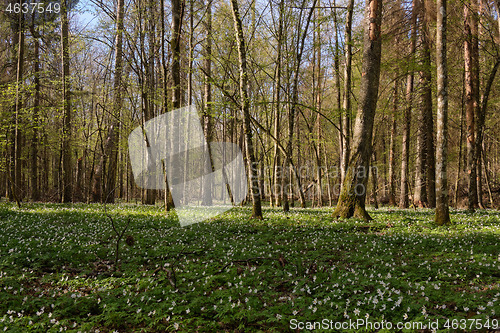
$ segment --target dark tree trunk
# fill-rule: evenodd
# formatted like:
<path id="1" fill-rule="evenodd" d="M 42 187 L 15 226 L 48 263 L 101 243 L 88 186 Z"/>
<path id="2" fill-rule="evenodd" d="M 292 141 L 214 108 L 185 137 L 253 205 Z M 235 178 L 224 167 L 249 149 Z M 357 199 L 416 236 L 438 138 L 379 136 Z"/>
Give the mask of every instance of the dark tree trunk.
<path id="1" fill-rule="evenodd" d="M 61 29 L 62 51 L 62 62 L 63 74 L 62 78 L 63 84 L 63 132 L 62 155 L 63 187 L 62 202 L 72 202 L 72 192 L 73 186 L 72 181 L 72 165 L 71 142 L 71 102 L 70 79 L 69 64 L 70 60 L 69 53 L 69 27 L 67 7 L 67 0 L 61 0 Z"/>
<path id="2" fill-rule="evenodd" d="M 394 86 L 394 93 L 393 108 L 391 126 L 390 136 L 389 159 L 389 191 L 388 195 L 389 199 L 389 206 L 396 206 L 395 193 L 395 152 L 396 130 L 396 116 L 398 111 L 399 105 L 399 96 L 398 81 L 396 78 Z"/>
<path id="3" fill-rule="evenodd" d="M 274 130 L 273 134 L 275 139 L 274 149 L 273 185 L 270 192 L 274 195 L 274 203 L 276 207 L 281 205 L 281 199 L 284 194 L 281 184 L 284 170 L 281 170 L 281 163 L 279 147 L 280 118 L 281 78 L 282 51 L 283 33 L 284 0 L 281 0 L 279 7 L 279 22 L 277 38 L 277 51 L 275 75 L 274 96 Z"/>
<path id="4" fill-rule="evenodd" d="M 34 54 L 33 69 L 35 90 L 33 104 L 33 116 L 32 121 L 33 129 L 30 155 L 31 161 L 31 171 L 30 169 L 31 177 L 31 200 L 36 201 L 40 200 L 40 195 L 38 177 L 38 146 L 39 142 L 38 133 L 38 122 L 40 103 L 40 51 L 39 53 L 40 46 L 39 37 L 37 31 L 35 31 L 35 25 L 32 20 L 31 31 L 33 36 L 34 50 Z"/>
<path id="5" fill-rule="evenodd" d="M 476 137 L 476 119 L 479 109 L 479 78 L 478 37 L 478 26 L 475 10 L 475 5 L 471 2 L 464 2 L 464 32 L 465 36 L 464 47 L 465 90 L 466 96 L 465 104 L 466 106 L 466 117 L 467 129 L 466 133 L 467 155 L 468 195 L 468 210 L 475 210 L 478 206 L 477 179 Z"/>

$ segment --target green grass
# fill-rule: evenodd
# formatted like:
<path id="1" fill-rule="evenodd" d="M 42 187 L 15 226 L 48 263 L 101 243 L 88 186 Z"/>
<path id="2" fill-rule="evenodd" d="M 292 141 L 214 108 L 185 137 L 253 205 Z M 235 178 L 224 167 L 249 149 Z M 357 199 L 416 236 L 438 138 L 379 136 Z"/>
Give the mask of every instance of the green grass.
<path id="1" fill-rule="evenodd" d="M 370 212 L 375 221 L 371 223 L 353 220 L 331 221 L 331 209 L 293 209 L 287 215 L 276 209 L 265 208 L 265 221 L 250 220 L 250 208 L 236 208 L 211 221 L 180 228 L 172 217 L 165 217 L 161 207 L 132 205 L 109 205 L 108 210 L 121 229 L 130 218 L 130 225 L 121 244 L 121 266 L 119 271 L 113 272 L 114 249 L 116 237 L 100 205 L 27 204 L 21 209 L 4 203 L 0 205 L 0 332 L 60 332 L 159 332 L 180 330 L 184 332 L 289 331 L 291 318 L 300 321 L 344 321 L 362 319 L 396 322 L 439 320 L 443 330 L 446 320 L 480 319 L 482 324 L 500 319 L 500 211 L 452 212 L 453 226 L 440 228 L 434 224 L 432 210 L 390 210 L 386 208 Z M 131 246 L 124 242 L 129 235 L 135 240 Z"/>

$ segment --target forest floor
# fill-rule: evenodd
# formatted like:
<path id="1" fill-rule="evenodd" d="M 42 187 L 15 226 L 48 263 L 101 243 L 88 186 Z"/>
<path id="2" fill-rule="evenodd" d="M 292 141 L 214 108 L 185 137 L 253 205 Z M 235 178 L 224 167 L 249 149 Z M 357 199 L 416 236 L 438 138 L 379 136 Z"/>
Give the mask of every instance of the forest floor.
<path id="1" fill-rule="evenodd" d="M 385 208 L 369 211 L 375 220 L 371 223 L 353 220 L 331 221 L 331 209 L 293 209 L 288 215 L 274 208 L 264 208 L 265 221 L 250 220 L 250 208 L 236 208 L 212 220 L 182 228 L 171 217 L 165 217 L 161 207 L 120 204 L 107 206 L 120 232 L 130 218 L 130 224 L 120 243 L 120 268 L 114 272 L 116 235 L 101 205 L 26 204 L 20 209 L 4 202 L 0 206 L 0 332 L 159 332 L 172 331 L 193 332 L 294 331 L 299 328 L 311 328 L 315 321 L 331 328 L 357 321 L 365 326 L 349 326 L 341 331 L 376 331 L 382 320 L 394 327 L 399 322 L 406 324 L 406 332 L 417 331 L 419 321 L 431 328 L 438 321 L 440 330 L 479 329 L 493 331 L 500 326 L 500 211 L 451 211 L 453 226 L 439 227 L 433 224 L 433 210 L 402 210 Z"/>

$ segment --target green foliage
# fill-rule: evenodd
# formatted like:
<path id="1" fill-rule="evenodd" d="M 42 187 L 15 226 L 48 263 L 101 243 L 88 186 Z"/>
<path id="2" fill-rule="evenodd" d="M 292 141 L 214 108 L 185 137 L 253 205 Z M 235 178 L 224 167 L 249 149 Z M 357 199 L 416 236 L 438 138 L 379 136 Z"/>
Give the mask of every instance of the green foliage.
<path id="1" fill-rule="evenodd" d="M 131 220 L 128 232 L 136 240 L 131 246 L 122 244 L 122 272 L 112 272 L 114 233 L 100 205 L 26 204 L 21 210 L 9 204 L 0 204 L 0 331 L 56 332 L 60 330 L 88 332 L 135 331 L 149 332 L 172 331 L 280 332 L 289 330 L 289 320 L 309 321 L 320 320 L 346 321 L 369 317 L 372 321 L 418 321 L 476 318 L 484 320 L 500 317 L 500 276 L 500 213 L 496 211 L 451 212 L 454 226 L 439 227 L 434 224 L 432 210 L 401 211 L 384 209 L 370 212 L 376 221 L 371 223 L 355 220 L 330 221 L 331 209 L 294 209 L 287 215 L 276 209 L 266 208 L 264 221 L 249 220 L 250 209 L 236 208 L 211 221 L 180 228 L 172 218 L 163 216 L 161 206 L 108 205 L 108 211 L 118 224 Z"/>

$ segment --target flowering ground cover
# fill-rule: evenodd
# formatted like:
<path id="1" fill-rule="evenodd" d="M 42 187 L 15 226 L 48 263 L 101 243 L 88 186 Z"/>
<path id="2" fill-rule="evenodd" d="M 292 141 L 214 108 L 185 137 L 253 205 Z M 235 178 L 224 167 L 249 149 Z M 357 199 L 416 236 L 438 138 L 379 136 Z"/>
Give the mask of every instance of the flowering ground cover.
<path id="1" fill-rule="evenodd" d="M 15 332 L 162 332 L 166 331 L 199 332 L 283 332 L 297 328 L 290 323 L 322 321 L 342 322 L 353 320 L 404 322 L 439 320 L 443 331 L 445 324 L 481 323 L 483 330 L 494 331 L 500 318 L 500 211 L 452 212 L 453 226 L 440 228 L 433 224 L 433 210 L 397 210 L 381 209 L 369 212 L 376 220 L 371 223 L 353 220 L 331 221 L 331 209 L 294 209 L 286 215 L 277 209 L 266 208 L 264 221 L 249 220 L 250 208 L 236 208 L 212 220 L 182 228 L 177 225 L 173 217 L 165 217 L 161 207 L 118 204 L 107 207 L 120 232 L 129 220 L 129 225 L 120 242 L 120 264 L 115 272 L 114 263 L 117 236 L 101 205 L 26 204 L 22 209 L 3 203 L 0 208 L 0 331 Z"/>

